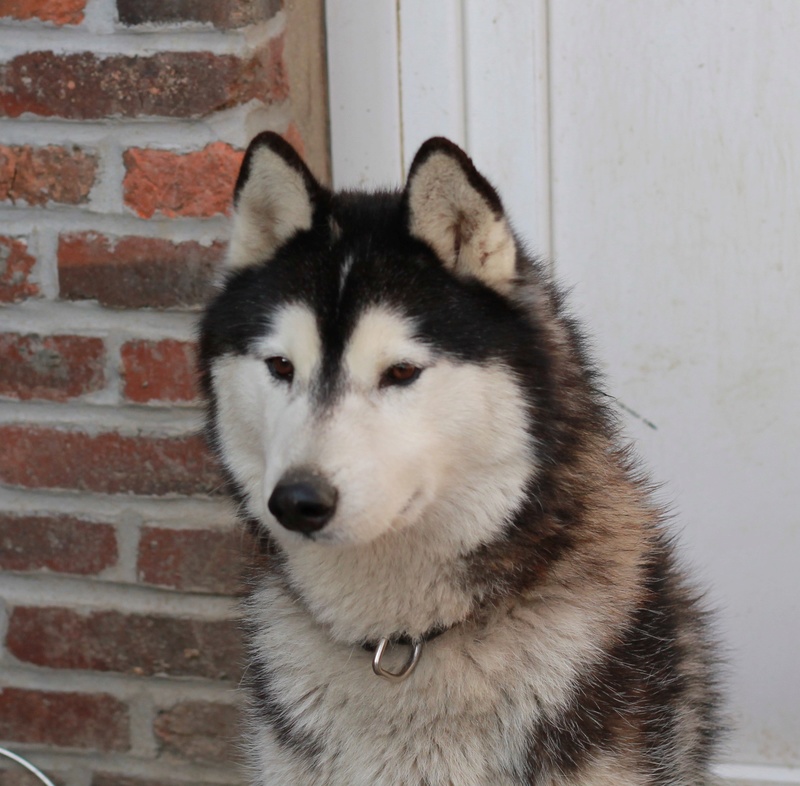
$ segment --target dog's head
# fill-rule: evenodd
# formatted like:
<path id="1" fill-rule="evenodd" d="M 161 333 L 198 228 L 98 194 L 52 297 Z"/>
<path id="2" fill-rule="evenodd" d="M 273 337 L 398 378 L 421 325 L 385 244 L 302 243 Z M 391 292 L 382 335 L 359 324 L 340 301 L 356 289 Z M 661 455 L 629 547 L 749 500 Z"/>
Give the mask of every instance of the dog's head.
<path id="1" fill-rule="evenodd" d="M 250 143 L 236 187 L 233 229 L 222 290 L 209 307 L 201 326 L 201 365 L 209 403 L 209 433 L 223 465 L 249 514 L 265 525 L 279 543 L 300 549 L 307 540 L 351 546 L 416 526 L 436 528 L 451 547 L 468 550 L 497 536 L 517 508 L 535 467 L 529 387 L 520 380 L 530 373 L 530 355 L 522 349 L 536 341 L 532 325 L 515 299 L 519 251 L 497 194 L 458 147 L 443 139 L 428 140 L 416 155 L 404 190 L 396 193 L 333 193 L 319 184 L 293 149 L 277 135 L 265 132 Z"/>

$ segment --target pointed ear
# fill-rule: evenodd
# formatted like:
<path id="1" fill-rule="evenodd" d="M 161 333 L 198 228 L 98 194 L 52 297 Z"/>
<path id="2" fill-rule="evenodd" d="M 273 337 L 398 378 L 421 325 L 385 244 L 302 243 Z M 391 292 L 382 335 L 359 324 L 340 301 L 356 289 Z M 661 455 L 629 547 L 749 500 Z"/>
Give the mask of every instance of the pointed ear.
<path id="1" fill-rule="evenodd" d="M 315 209 L 325 193 L 325 189 L 319 184 L 291 145 L 274 132 L 263 132 L 254 138 L 246 151 L 234 191 L 234 213 L 232 233 L 227 256 L 228 269 L 239 269 L 267 261 L 273 257 L 278 248 L 299 231 L 311 229 Z"/>
<path id="2" fill-rule="evenodd" d="M 511 288 L 516 272 L 516 244 L 497 192 L 476 169 L 468 156 L 449 140 L 440 137 L 430 139 L 421 146 L 411 166 L 404 196 L 406 201 L 409 232 L 429 244 L 447 267 L 457 274 L 476 278 L 504 294 Z"/>

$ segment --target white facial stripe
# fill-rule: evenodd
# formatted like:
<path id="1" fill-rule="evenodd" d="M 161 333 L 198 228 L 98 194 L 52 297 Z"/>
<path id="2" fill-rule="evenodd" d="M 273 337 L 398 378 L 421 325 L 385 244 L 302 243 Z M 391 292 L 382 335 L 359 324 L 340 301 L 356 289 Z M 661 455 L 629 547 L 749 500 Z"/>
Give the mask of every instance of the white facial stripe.
<path id="1" fill-rule="evenodd" d="M 308 381 L 321 356 L 321 342 L 315 317 L 307 307 L 297 304 L 293 304 L 283 308 L 276 314 L 271 332 L 254 345 L 253 350 L 259 357 L 284 356 L 293 363 L 296 375 L 299 379 Z"/>
<path id="2" fill-rule="evenodd" d="M 354 262 L 354 258 L 352 254 L 345 259 L 340 271 L 339 291 L 340 295 L 343 291 Z"/>
<path id="3" fill-rule="evenodd" d="M 224 462 L 243 487 L 250 491 L 260 488 L 266 465 L 266 455 L 264 451 L 264 422 L 253 417 L 253 413 L 263 412 L 270 388 L 264 363 L 255 358 L 230 355 L 216 359 L 212 366 L 212 378 L 216 401 L 218 434 Z"/>
<path id="4" fill-rule="evenodd" d="M 288 468 L 306 463 L 313 452 L 313 424 L 307 392 L 289 396 L 289 387 L 271 379 L 263 361 L 249 356 L 230 355 L 218 358 L 213 362 L 212 377 L 217 405 L 217 430 L 223 461 L 247 494 L 250 513 L 263 520 L 268 519 L 267 502 L 276 483 Z"/>
<path id="5" fill-rule="evenodd" d="M 412 337 L 413 327 L 409 320 L 383 307 L 375 307 L 366 311 L 359 320 L 350 338 L 344 357 L 344 363 L 353 381 L 359 386 L 374 387 L 382 372 L 393 364 L 401 362 L 410 362 L 424 367 L 431 359 L 431 352 Z"/>

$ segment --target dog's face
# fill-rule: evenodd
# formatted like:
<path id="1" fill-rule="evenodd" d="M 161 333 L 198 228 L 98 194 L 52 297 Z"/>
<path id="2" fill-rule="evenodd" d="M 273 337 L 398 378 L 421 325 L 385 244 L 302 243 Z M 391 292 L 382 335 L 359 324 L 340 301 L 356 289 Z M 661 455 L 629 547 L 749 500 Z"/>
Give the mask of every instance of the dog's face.
<path id="1" fill-rule="evenodd" d="M 203 320 L 201 348 L 204 377 L 211 404 L 211 433 L 220 457 L 252 516 L 264 524 L 276 540 L 288 548 L 302 548 L 307 541 L 353 546 L 414 525 L 440 529 L 450 548 L 469 550 L 497 536 L 519 503 L 534 466 L 530 429 L 531 403 L 523 394 L 509 349 L 530 327 L 508 296 L 515 285 L 516 246 L 496 195 L 461 151 L 443 140 L 431 140 L 417 155 L 404 194 L 333 195 L 318 185 L 294 152 L 278 137 L 265 133 L 248 150 L 237 187 L 236 210 L 227 281 Z"/>

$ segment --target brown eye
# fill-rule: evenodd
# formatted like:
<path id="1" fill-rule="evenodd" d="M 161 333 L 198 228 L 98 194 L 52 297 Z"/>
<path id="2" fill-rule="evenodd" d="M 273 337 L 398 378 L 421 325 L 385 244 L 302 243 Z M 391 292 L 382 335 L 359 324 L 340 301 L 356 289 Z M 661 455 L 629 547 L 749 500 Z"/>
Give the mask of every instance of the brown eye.
<path id="1" fill-rule="evenodd" d="M 381 387 L 394 386 L 407 386 L 414 382 L 420 375 L 423 369 L 410 363 L 398 363 L 388 368 L 382 376 L 380 385 Z"/>
<path id="2" fill-rule="evenodd" d="M 275 379 L 289 383 L 292 381 L 294 374 L 294 366 L 287 358 L 280 356 L 267 358 L 266 364 L 271 374 Z"/>

